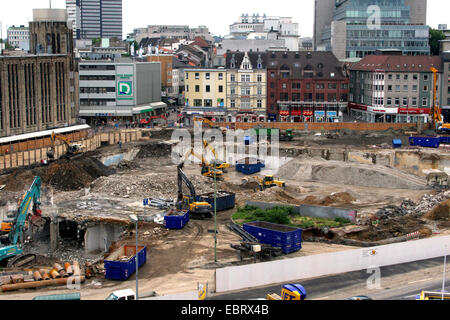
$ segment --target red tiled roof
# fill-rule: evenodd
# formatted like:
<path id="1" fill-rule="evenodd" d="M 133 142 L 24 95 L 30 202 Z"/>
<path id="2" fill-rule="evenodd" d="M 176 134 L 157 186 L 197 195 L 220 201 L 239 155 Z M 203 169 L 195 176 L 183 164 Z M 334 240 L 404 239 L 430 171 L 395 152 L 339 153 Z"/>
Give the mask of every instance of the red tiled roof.
<path id="1" fill-rule="evenodd" d="M 209 45 L 207 41 L 203 38 L 199 36 L 197 36 L 194 40 L 194 42 L 189 45 L 196 45 L 200 47 L 209 47 Z"/>
<path id="2" fill-rule="evenodd" d="M 361 61 L 349 65 L 349 70 L 362 71 L 370 71 L 381 70 L 391 72 L 430 72 L 431 66 L 439 70 L 441 69 L 441 58 L 438 56 L 413 56 L 391 55 L 370 55 L 365 57 Z"/>

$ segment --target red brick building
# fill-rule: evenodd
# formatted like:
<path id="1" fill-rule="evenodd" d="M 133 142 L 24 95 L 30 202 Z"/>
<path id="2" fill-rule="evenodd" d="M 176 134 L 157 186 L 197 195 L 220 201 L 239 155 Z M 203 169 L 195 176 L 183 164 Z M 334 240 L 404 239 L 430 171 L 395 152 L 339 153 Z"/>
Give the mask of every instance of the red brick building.
<path id="1" fill-rule="evenodd" d="M 289 122 L 332 122 L 342 120 L 342 111 L 347 110 L 349 89 L 349 80 L 343 66 L 331 52 L 299 52 L 267 51 L 267 111 L 268 119 L 272 121 Z"/>

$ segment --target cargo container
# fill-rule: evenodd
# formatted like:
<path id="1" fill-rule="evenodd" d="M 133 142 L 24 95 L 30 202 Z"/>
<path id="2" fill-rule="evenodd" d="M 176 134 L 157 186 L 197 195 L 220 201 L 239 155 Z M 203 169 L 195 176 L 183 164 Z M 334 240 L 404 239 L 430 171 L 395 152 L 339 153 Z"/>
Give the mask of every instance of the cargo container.
<path id="1" fill-rule="evenodd" d="M 288 226 L 270 223 L 266 222 L 257 221 L 255 222 L 251 222 L 243 225 L 243 229 L 247 232 L 255 237 L 263 244 L 267 244 L 271 245 L 275 247 L 281 248 L 284 253 L 287 254 L 298 251 L 302 248 L 301 244 L 302 240 L 302 229 Z"/>
<path id="2" fill-rule="evenodd" d="M 171 229 L 176 230 L 182 229 L 188 223 L 190 219 L 190 216 L 189 211 L 183 212 L 177 211 L 179 212 L 172 212 L 168 214 L 164 217 L 164 224 L 167 229 Z"/>
<path id="3" fill-rule="evenodd" d="M 393 148 L 401 148 L 402 146 L 402 141 L 399 139 L 394 139 L 392 142 Z"/>
<path id="4" fill-rule="evenodd" d="M 257 159 L 246 158 L 236 162 L 236 171 L 240 172 L 246 175 L 250 175 L 261 171 L 262 168 L 265 168 L 265 165 L 261 160 Z"/>
<path id="5" fill-rule="evenodd" d="M 124 281 L 131 277 L 136 271 L 136 245 L 125 245 L 115 251 L 105 258 L 104 262 L 105 274 L 106 279 L 113 280 L 117 280 Z M 147 246 L 138 246 L 138 262 L 140 267 L 146 263 L 147 259 Z"/>
<path id="6" fill-rule="evenodd" d="M 79 293 L 71 293 L 67 294 L 58 294 L 54 295 L 38 296 L 33 298 L 32 300 L 40 300 L 59 301 L 64 301 L 81 300 L 81 294 Z"/>
<path id="7" fill-rule="evenodd" d="M 450 136 L 443 136 L 439 137 L 439 140 L 441 144 L 450 144 Z"/>
<path id="8" fill-rule="evenodd" d="M 409 140 L 411 146 L 419 146 L 433 148 L 439 148 L 440 144 L 440 138 L 436 137 L 410 137 Z"/>
<path id="9" fill-rule="evenodd" d="M 217 212 L 233 209 L 235 206 L 235 201 L 236 197 L 235 193 L 231 193 L 226 191 L 218 191 L 217 194 L 216 205 L 217 203 Z M 214 192 L 204 194 L 197 197 L 197 201 L 200 202 L 206 202 L 212 205 L 212 210 L 214 213 Z"/>

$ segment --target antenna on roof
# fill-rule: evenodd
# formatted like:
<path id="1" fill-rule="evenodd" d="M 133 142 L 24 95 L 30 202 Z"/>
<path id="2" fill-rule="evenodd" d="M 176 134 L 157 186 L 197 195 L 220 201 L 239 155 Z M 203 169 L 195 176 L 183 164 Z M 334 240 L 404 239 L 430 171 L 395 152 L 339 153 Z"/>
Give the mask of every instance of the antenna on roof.
<path id="1" fill-rule="evenodd" d="M 51 1 L 52 0 L 49 0 L 49 8 L 52 8 Z"/>

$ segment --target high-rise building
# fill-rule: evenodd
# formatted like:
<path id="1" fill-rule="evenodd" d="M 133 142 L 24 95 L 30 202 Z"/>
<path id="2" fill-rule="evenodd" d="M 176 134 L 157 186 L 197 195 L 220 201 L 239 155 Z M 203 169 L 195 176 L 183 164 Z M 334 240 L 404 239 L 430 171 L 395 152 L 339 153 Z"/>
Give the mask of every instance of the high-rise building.
<path id="1" fill-rule="evenodd" d="M 371 1 L 365 0 L 316 0 L 314 40 L 316 50 L 332 51 L 339 59 L 352 58 L 361 58 L 380 49 L 399 50 L 405 55 L 429 55 L 430 51 L 429 42 L 429 29 L 426 25 L 426 0 L 401 0 L 393 1 L 375 0 Z M 332 14 L 330 19 L 331 10 Z"/>
<path id="2" fill-rule="evenodd" d="M 29 50 L 29 28 L 23 25 L 19 26 L 13 26 L 8 28 L 7 33 L 7 39 L 9 44 L 14 47 L 27 51 Z"/>
<path id="3" fill-rule="evenodd" d="M 66 0 L 66 7 L 68 12 L 69 20 L 74 24 L 74 34 L 76 39 L 112 38 L 122 39 L 122 0 Z"/>

